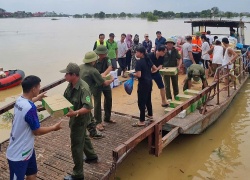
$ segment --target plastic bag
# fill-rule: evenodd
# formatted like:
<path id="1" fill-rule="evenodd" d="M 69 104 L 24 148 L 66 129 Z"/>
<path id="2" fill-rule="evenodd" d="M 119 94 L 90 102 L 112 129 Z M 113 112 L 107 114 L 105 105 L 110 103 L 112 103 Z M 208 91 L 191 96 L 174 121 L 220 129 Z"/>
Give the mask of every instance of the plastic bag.
<path id="1" fill-rule="evenodd" d="M 131 73 L 131 77 L 130 75 L 131 78 L 124 83 L 124 88 L 127 93 L 127 94 L 131 95 L 132 91 L 133 91 L 134 77 Z"/>

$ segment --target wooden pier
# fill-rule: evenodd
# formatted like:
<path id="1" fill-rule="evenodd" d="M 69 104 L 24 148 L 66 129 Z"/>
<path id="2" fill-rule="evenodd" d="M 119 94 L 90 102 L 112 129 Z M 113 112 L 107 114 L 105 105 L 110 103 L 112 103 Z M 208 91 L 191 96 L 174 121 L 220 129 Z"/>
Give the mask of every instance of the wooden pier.
<path id="1" fill-rule="evenodd" d="M 139 111 L 137 106 L 136 97 L 136 88 L 131 96 L 126 95 L 122 86 L 118 87 L 113 90 L 113 100 L 114 98 L 112 119 L 116 120 L 117 124 L 108 124 L 105 128 L 104 133 L 106 137 L 98 140 L 91 140 L 100 160 L 97 164 L 84 164 L 84 169 L 85 179 L 95 180 L 100 179 L 110 179 L 112 173 L 114 173 L 116 168 L 133 149 L 138 144 L 145 139 L 148 139 L 148 144 L 149 154 L 159 156 L 163 148 L 165 147 L 180 134 L 195 134 L 200 133 L 217 119 L 227 107 L 248 78 L 248 73 L 240 70 L 238 77 L 238 84 L 234 83 L 234 87 L 226 87 L 226 91 L 222 91 L 223 85 L 210 79 L 209 87 L 207 87 L 201 91 L 195 96 L 177 107 L 172 111 L 166 114 L 160 104 L 159 92 L 155 84 L 153 88 L 152 98 L 155 122 L 150 123 L 145 127 L 131 127 L 132 122 L 138 120 Z M 70 140 L 68 122 L 68 118 L 63 118 L 63 129 L 59 131 L 50 133 L 36 138 L 35 145 L 38 167 L 38 179 L 49 180 L 61 180 L 66 175 L 72 173 L 73 163 L 70 148 Z M 5 155 L 6 149 L 8 145 L 8 141 L 1 144 L 0 159 L 0 180 L 4 180 L 9 178 L 8 164 Z M 181 111 L 189 107 L 190 105 L 203 97 L 207 97 L 201 109 L 189 114 L 185 119 L 175 118 Z M 42 122 L 42 126 L 48 126 L 60 120 L 58 119 L 48 118 Z M 14 104 L 13 103 L 0 109 L 0 114 L 12 108 Z M 46 87 L 41 91 L 47 90 L 57 84 L 63 83 L 63 80 L 60 80 Z M 164 136 L 162 132 L 165 126 L 170 132 Z M 201 84 L 199 84 L 197 88 L 201 88 Z M 179 82 L 183 82 L 180 77 Z M 246 69 L 244 66 L 242 69 Z"/>

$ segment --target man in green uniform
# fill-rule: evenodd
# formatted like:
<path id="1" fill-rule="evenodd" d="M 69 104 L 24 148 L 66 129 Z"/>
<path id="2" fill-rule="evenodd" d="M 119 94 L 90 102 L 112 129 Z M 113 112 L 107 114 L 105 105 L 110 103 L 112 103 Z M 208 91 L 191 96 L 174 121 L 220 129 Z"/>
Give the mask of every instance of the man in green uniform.
<path id="1" fill-rule="evenodd" d="M 112 100 L 112 94 L 111 87 L 109 86 L 102 86 L 97 92 L 94 96 L 94 116 L 96 120 L 98 130 L 104 130 L 104 126 L 106 126 L 102 123 L 101 104 L 101 96 L 103 92 L 104 98 L 104 122 L 111 123 L 115 123 L 115 121 L 111 120 Z M 111 60 L 107 56 L 108 50 L 105 46 L 101 45 L 96 48 L 95 52 L 99 57 L 99 58 L 95 64 L 94 66 L 99 72 L 102 76 L 104 78 L 109 74 L 112 69 L 112 67 Z"/>
<path id="2" fill-rule="evenodd" d="M 177 49 L 175 49 L 174 44 L 175 46 L 175 42 L 172 38 L 168 38 L 165 44 L 166 50 L 166 52 L 164 56 L 163 67 L 178 67 L 179 70 L 182 63 L 182 62 L 180 54 L 179 54 Z M 170 101 L 172 100 L 172 96 L 170 88 L 170 80 L 171 78 L 174 97 L 179 94 L 178 79 L 178 73 L 177 75 L 167 76 L 163 76 L 164 80 L 166 95 L 166 96 L 169 102 Z"/>
<path id="3" fill-rule="evenodd" d="M 110 80 L 105 80 L 103 77 L 105 76 L 106 72 L 102 72 L 102 76 L 99 71 L 94 67 L 97 62 L 98 57 L 96 53 L 93 51 L 86 53 L 83 61 L 85 64 L 80 65 L 80 77 L 85 81 L 86 81 L 90 88 L 91 93 L 94 97 L 94 113 L 96 121 L 97 124 L 101 124 L 101 102 L 100 104 L 101 98 L 98 102 L 98 99 L 96 100 L 97 97 L 101 97 L 102 88 L 103 89 L 108 88 L 111 92 L 110 85 L 113 81 L 113 77 L 112 76 Z M 95 128 L 95 124 L 92 117 L 92 119 L 91 123 L 88 128 L 90 132 Z M 99 102 L 100 106 L 97 106 Z M 101 62 L 98 66 L 102 64 Z M 111 104 L 112 102 L 112 97 L 111 99 Z M 111 106 L 110 108 L 109 106 L 110 110 L 111 112 Z M 112 69 L 111 65 L 110 68 Z M 98 125 L 97 128 L 98 130 Z"/>
<path id="4" fill-rule="evenodd" d="M 86 133 L 86 128 L 91 118 L 91 109 L 93 108 L 91 99 L 91 95 L 88 84 L 79 77 L 80 69 L 78 65 L 74 63 L 69 63 L 66 69 L 59 71 L 62 73 L 66 73 L 65 78 L 69 83 L 64 93 L 64 97 L 73 104 L 74 110 L 70 109 L 66 116 L 70 117 L 69 125 L 70 129 L 71 146 L 72 156 L 74 164 L 73 171 L 72 175 L 69 175 L 64 178 L 64 180 L 84 180 L 83 167 L 83 151 L 86 156 L 85 162 L 97 162 L 98 158 L 94 150 L 90 139 Z"/>
<path id="5" fill-rule="evenodd" d="M 184 83 L 183 90 L 184 92 L 187 89 L 191 89 L 192 83 L 192 79 L 196 82 L 198 82 L 201 78 L 202 82 L 202 89 L 203 89 L 208 86 L 208 85 L 205 75 L 205 71 L 203 67 L 201 65 L 197 64 L 192 64 L 187 70 L 187 78 L 186 78 Z"/>

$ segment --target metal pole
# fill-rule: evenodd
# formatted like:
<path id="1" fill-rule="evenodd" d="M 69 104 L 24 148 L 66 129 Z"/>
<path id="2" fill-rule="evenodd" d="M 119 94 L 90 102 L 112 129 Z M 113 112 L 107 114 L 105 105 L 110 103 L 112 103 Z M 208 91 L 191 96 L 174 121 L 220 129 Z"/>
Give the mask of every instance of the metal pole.
<path id="1" fill-rule="evenodd" d="M 227 76 L 228 80 L 227 78 L 228 85 L 227 83 L 228 94 L 228 98 L 230 96 L 230 92 L 229 79 L 230 70 L 229 69 L 229 65 L 227 63 Z"/>
<path id="2" fill-rule="evenodd" d="M 217 75 L 216 73 L 217 79 L 217 105 L 219 105 L 219 89 L 220 91 L 219 87 L 220 77 L 219 78 L 221 69 L 217 69 L 217 73 L 216 71 Z"/>

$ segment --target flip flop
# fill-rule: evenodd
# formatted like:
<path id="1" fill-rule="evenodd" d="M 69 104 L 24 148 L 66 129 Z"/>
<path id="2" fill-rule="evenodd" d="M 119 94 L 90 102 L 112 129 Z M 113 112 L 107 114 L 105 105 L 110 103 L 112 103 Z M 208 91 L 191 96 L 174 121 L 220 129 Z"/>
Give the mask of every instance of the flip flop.
<path id="1" fill-rule="evenodd" d="M 113 124 L 117 122 L 114 120 L 110 120 L 108 121 L 104 121 L 107 123 L 112 123 Z"/>
<path id="2" fill-rule="evenodd" d="M 103 126 L 101 125 L 103 124 L 98 124 L 96 127 L 96 129 L 100 131 L 104 131 L 105 130 Z M 101 127 L 100 128 L 100 126 L 101 126 Z"/>
<path id="3" fill-rule="evenodd" d="M 134 124 L 133 122 L 132 127 L 142 127 L 147 125 L 145 124 L 140 124 L 137 122 L 135 123 Z"/>
<path id="4" fill-rule="evenodd" d="M 163 104 L 160 106 L 164 107 L 168 107 L 170 105 L 168 104 Z"/>

